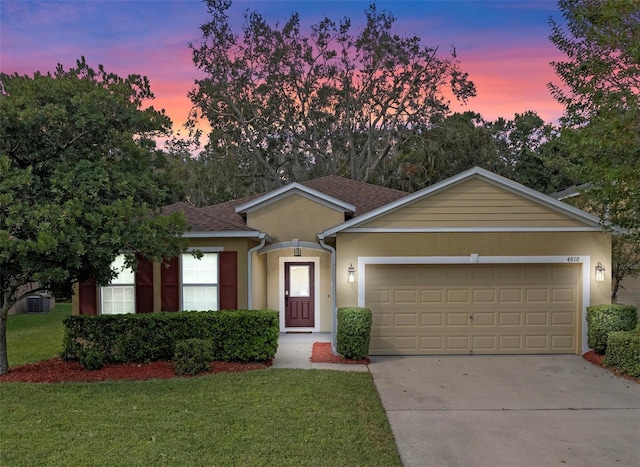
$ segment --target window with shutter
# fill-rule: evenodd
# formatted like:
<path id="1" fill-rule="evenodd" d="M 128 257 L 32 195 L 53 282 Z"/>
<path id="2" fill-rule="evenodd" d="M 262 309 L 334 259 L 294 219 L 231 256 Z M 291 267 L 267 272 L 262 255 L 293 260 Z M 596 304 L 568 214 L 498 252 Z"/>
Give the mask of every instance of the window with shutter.
<path id="1" fill-rule="evenodd" d="M 135 275 L 132 269 L 125 265 L 125 255 L 118 255 L 112 264 L 112 268 L 118 271 L 117 276 L 113 279 L 109 285 L 101 287 L 101 314 L 105 315 L 114 314 L 118 314 L 135 313 L 136 309 L 135 290 Z"/>

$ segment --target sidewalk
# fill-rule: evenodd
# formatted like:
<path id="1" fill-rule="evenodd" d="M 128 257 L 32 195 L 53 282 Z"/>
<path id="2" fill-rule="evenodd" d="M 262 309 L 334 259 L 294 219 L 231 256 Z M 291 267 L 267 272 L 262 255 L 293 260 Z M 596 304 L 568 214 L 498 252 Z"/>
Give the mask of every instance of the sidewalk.
<path id="1" fill-rule="evenodd" d="M 331 342 L 331 333 L 321 333 L 293 334 L 281 333 L 279 338 L 278 349 L 272 364 L 271 368 L 323 369 L 327 369 L 345 371 L 353 371 L 368 372 L 368 366 L 363 364 L 343 364 L 321 363 L 312 363 L 310 360 L 314 342 Z"/>

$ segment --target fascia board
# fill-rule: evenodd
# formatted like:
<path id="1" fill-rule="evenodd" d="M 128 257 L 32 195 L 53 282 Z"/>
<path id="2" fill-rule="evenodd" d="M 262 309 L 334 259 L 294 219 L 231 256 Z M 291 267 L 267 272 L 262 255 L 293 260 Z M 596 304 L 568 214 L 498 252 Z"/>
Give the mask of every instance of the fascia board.
<path id="1" fill-rule="evenodd" d="M 292 183 L 241 205 L 236 208 L 235 212 L 239 214 L 245 214 L 254 211 L 284 198 L 293 194 L 297 194 L 320 204 L 341 212 L 355 212 L 355 206 L 330 196 L 297 183 Z"/>
<path id="2" fill-rule="evenodd" d="M 331 228 L 322 232 L 324 237 L 330 237 L 341 231 L 361 224 L 413 202 L 423 197 L 427 197 L 460 183 L 474 176 L 478 176 L 491 183 L 544 205 L 594 227 L 601 225 L 598 218 L 586 212 L 531 189 L 511 180 L 479 167 L 475 167 L 442 181 L 374 210 Z"/>
<path id="3" fill-rule="evenodd" d="M 183 235 L 184 238 L 255 238 L 257 239 L 266 238 L 267 242 L 272 242 L 272 238 L 263 232 L 257 231 L 193 231 L 191 232 L 185 232 Z"/>

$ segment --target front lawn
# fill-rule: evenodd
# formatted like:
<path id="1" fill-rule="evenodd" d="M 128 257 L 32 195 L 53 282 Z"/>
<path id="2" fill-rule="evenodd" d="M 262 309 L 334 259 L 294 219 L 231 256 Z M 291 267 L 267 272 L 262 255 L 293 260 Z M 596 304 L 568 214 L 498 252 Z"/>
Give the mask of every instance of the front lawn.
<path id="1" fill-rule="evenodd" d="M 333 371 L 272 369 L 233 374 L 222 374 L 165 380 L 51 384 L 37 383 L 0 383 L 0 466 L 61 465 L 89 465 L 262 466 L 341 466 L 401 466 L 391 430 L 370 374 Z M 70 313 L 70 304 L 58 304 L 50 314 L 9 316 L 7 333 L 10 366 L 55 357 L 62 350 L 63 318 Z"/>
<path id="2" fill-rule="evenodd" d="M 401 465 L 391 431 L 370 374 L 333 371 L 270 369 L 234 374 L 224 374 L 166 380 L 52 384 L 0 383 L 0 465 L 214 465 L 368 465 Z"/>
<path id="3" fill-rule="evenodd" d="M 57 303 L 54 309 L 48 313 L 42 314 L 31 314 L 27 313 L 9 316 L 7 322 L 7 335 L 8 359 L 10 367 L 59 356 L 62 351 L 63 345 L 64 327 L 62 323 L 63 319 L 71 314 L 71 303 Z"/>

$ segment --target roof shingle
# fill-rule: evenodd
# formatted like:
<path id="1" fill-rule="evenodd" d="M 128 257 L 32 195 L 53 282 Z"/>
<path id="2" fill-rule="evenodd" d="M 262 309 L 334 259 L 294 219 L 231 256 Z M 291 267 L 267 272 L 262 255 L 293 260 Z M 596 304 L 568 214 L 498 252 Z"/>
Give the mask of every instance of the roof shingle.
<path id="1" fill-rule="evenodd" d="M 328 176 L 302 183 L 302 185 L 355 206 L 356 210 L 352 217 L 358 216 L 404 197 L 410 193 L 352 180 L 337 176 Z M 196 207 L 183 202 L 163 207 L 163 213 L 170 213 L 175 211 L 182 210 L 188 223 L 194 231 L 212 232 L 217 231 L 256 231 L 247 226 L 244 218 L 235 212 L 236 207 L 267 194 L 263 193 L 243 198 L 201 208 Z"/>

